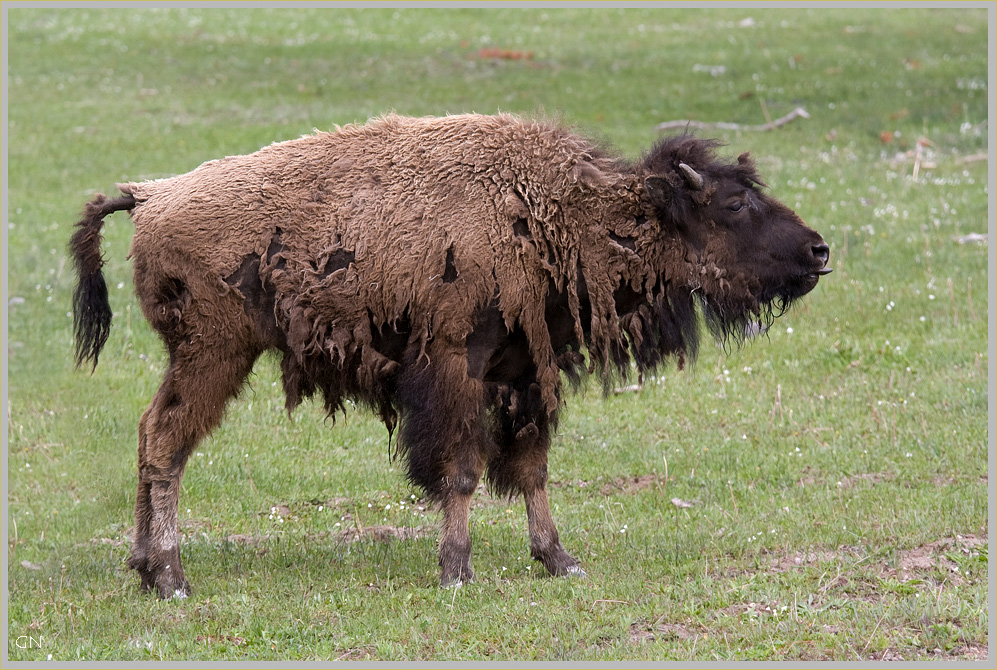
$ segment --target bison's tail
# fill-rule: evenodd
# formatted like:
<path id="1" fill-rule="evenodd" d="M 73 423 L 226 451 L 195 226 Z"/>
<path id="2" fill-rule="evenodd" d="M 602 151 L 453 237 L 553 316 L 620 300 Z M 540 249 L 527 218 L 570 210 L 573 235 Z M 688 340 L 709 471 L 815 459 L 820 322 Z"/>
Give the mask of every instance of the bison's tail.
<path id="1" fill-rule="evenodd" d="M 76 224 L 77 229 L 70 241 L 70 253 L 76 268 L 78 280 L 73 299 L 74 325 L 76 345 L 75 357 L 77 368 L 89 359 L 96 368 L 99 354 L 109 336 L 112 314 L 108 298 L 108 292 L 102 271 L 104 261 L 100 249 L 102 238 L 101 231 L 104 217 L 116 211 L 133 209 L 136 203 L 134 196 L 128 195 L 110 200 L 98 193 L 85 207 L 83 219 Z"/>

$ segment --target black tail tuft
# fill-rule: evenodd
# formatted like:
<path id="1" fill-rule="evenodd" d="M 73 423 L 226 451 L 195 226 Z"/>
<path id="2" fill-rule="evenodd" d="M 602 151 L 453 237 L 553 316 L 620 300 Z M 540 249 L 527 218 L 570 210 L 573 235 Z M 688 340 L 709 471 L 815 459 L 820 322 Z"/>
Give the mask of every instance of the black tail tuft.
<path id="1" fill-rule="evenodd" d="M 128 195 L 111 200 L 98 193 L 86 206 L 83 219 L 76 224 L 77 229 L 70 240 L 70 254 L 77 270 L 78 282 L 73 298 L 74 328 L 76 343 L 75 361 L 78 368 L 85 361 L 92 361 L 92 367 L 96 367 L 99 354 L 109 336 L 112 314 L 109 302 L 107 287 L 102 273 L 103 259 L 100 249 L 103 218 L 116 211 L 133 209 L 136 203 L 134 196 Z"/>

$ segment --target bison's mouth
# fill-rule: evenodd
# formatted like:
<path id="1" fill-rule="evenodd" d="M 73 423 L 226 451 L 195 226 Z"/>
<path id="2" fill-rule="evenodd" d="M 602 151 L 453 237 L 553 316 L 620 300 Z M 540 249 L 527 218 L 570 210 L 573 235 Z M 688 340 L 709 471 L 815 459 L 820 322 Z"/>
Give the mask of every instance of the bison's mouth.
<path id="1" fill-rule="evenodd" d="M 821 276 L 824 276 L 833 272 L 833 268 L 824 267 L 799 276 L 798 282 L 803 290 L 804 294 L 813 289 L 817 284 Z M 793 297 L 800 297 L 800 294 Z"/>

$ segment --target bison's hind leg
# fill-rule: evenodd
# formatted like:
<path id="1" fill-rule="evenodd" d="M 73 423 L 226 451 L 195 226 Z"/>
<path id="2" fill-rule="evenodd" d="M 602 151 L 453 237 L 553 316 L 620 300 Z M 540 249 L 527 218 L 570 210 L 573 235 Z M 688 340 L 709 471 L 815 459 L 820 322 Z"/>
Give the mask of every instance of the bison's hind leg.
<path id="1" fill-rule="evenodd" d="M 135 511 L 135 531 L 129 566 L 140 573 L 143 590 L 155 591 L 161 598 L 186 597 L 190 589 L 181 564 L 179 550 L 178 505 L 181 481 L 188 458 L 198 443 L 221 421 L 227 401 L 237 395 L 261 350 L 251 338 L 245 321 L 239 312 L 227 313 L 224 299 L 189 310 L 191 295 L 182 283 L 177 283 L 178 296 L 169 302 L 169 309 L 152 313 L 167 316 L 163 320 L 149 319 L 166 341 L 170 361 L 161 385 L 140 421 L 138 447 L 138 484 Z M 211 324 L 199 323 L 206 313 L 215 318 Z"/>
<path id="2" fill-rule="evenodd" d="M 558 531 L 551 513 L 547 491 L 548 467 L 547 453 L 550 442 L 551 424 L 543 412 L 539 388 L 535 383 L 524 389 L 512 390 L 499 409 L 497 436 L 499 449 L 488 463 L 488 478 L 493 490 L 501 494 L 523 493 L 527 515 L 531 557 L 543 565 L 550 574 L 556 576 L 586 576 L 579 562 L 566 551 L 560 541 Z"/>

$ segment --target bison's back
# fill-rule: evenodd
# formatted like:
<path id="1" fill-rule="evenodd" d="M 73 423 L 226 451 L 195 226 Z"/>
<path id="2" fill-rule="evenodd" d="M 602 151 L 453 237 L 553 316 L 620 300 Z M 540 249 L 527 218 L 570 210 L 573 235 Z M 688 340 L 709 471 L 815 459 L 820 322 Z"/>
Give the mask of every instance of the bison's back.
<path id="1" fill-rule="evenodd" d="M 317 351 L 343 362 L 371 346 L 374 330 L 405 320 L 416 340 L 444 339 L 458 345 L 468 336 L 481 309 L 496 299 L 508 330 L 519 327 L 526 333 L 550 406 L 558 380 L 542 309 L 550 284 L 573 291 L 580 249 L 600 243 L 589 224 L 606 188 L 618 192 L 621 177 L 591 143 L 550 123 L 500 116 L 466 116 L 418 119 L 390 116 L 373 122 L 275 144 L 254 153 L 207 162 L 191 172 L 170 179 L 120 185 L 136 198 L 133 249 L 137 285 L 161 283 L 167 275 L 190 281 L 202 300 L 212 300 L 235 285 L 231 278 L 250 266 L 259 270 L 260 285 L 270 290 L 277 328 L 289 334 L 285 346 L 295 355 Z"/>

